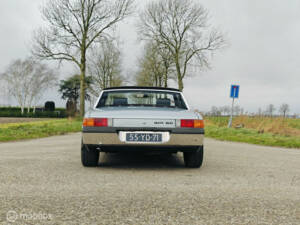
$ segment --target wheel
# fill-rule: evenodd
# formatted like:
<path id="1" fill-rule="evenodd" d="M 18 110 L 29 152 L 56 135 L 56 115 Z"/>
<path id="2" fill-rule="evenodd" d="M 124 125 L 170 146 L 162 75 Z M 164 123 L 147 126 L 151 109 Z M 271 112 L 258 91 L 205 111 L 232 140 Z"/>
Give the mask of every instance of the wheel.
<path id="1" fill-rule="evenodd" d="M 82 165 L 86 167 L 96 167 L 98 165 L 99 157 L 99 151 L 96 149 L 88 148 L 88 146 L 83 144 L 82 143 L 81 150 L 81 157 Z"/>
<path id="2" fill-rule="evenodd" d="M 203 146 L 199 146 L 196 150 L 192 151 L 184 152 L 184 158 L 185 166 L 189 168 L 200 168 L 202 164 L 203 160 Z"/>

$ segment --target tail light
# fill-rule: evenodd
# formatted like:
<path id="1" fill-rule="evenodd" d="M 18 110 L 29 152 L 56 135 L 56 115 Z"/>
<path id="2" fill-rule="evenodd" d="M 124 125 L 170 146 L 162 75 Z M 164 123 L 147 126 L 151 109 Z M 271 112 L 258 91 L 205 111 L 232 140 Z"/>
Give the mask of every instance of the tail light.
<path id="1" fill-rule="evenodd" d="M 185 128 L 204 128 L 204 121 L 202 120 L 181 120 L 180 125 L 180 127 Z"/>
<path id="2" fill-rule="evenodd" d="M 84 118 L 83 122 L 83 126 L 86 127 L 107 127 L 108 125 L 108 119 L 106 118 Z"/>

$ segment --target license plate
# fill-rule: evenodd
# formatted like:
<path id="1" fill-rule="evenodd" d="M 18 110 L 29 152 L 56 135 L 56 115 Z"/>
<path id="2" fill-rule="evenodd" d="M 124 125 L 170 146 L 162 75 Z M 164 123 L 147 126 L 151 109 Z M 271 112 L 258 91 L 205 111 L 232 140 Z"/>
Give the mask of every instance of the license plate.
<path id="1" fill-rule="evenodd" d="M 149 143 L 157 143 L 162 142 L 162 134 L 160 133 L 126 133 L 126 142 L 132 142 Z"/>

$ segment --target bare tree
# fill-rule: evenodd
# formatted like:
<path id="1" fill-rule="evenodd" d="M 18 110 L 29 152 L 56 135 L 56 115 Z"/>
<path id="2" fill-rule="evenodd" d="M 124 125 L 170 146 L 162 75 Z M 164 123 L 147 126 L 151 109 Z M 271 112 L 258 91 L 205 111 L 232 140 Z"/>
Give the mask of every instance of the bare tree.
<path id="1" fill-rule="evenodd" d="M 9 101 L 10 103 L 10 93 L 9 95 L 7 88 L 6 90 L 4 82 L 1 82 L 2 76 L 2 74 L 0 74 L 0 98 L 2 101 L 0 103 L 0 107 L 5 106 Z"/>
<path id="2" fill-rule="evenodd" d="M 223 111 L 224 115 L 229 115 L 231 111 L 231 110 L 230 106 L 223 106 L 222 109 L 222 113 Z"/>
<path id="3" fill-rule="evenodd" d="M 29 93 L 29 97 L 27 105 L 27 111 L 29 112 L 33 104 L 33 111 L 35 112 L 36 105 L 38 102 L 43 96 L 46 90 L 56 85 L 57 77 L 58 77 L 52 69 L 48 68 L 45 64 L 39 63 L 36 61 L 34 61 L 35 66 L 35 70 L 33 74 L 32 75 L 31 83 Z"/>
<path id="4" fill-rule="evenodd" d="M 210 112 L 212 116 L 221 116 L 221 112 L 219 108 L 215 106 L 213 106 L 212 105 L 211 110 Z"/>
<path id="5" fill-rule="evenodd" d="M 266 114 L 270 116 L 271 117 L 272 117 L 274 112 L 275 112 L 276 109 L 274 105 L 273 104 L 269 104 L 266 109 Z"/>
<path id="6" fill-rule="evenodd" d="M 140 70 L 136 77 L 137 85 L 147 86 L 151 86 L 168 87 L 168 81 L 170 78 L 172 71 L 172 61 L 168 50 L 162 48 L 154 42 L 148 42 L 145 47 L 145 53 L 143 57 L 140 62 Z"/>
<path id="7" fill-rule="evenodd" d="M 183 90 L 184 87 L 183 80 L 186 76 L 189 68 L 194 64 L 201 68 L 209 68 L 211 55 L 210 54 L 224 46 L 224 39 L 222 34 L 216 30 L 209 27 L 207 10 L 200 4 L 192 0 L 160 0 L 157 2 L 151 2 L 144 11 L 140 15 L 140 21 L 138 25 L 138 29 L 141 39 L 150 41 L 154 40 L 162 46 L 170 51 L 173 60 L 175 65 L 179 90 Z"/>
<path id="8" fill-rule="evenodd" d="M 164 46 L 163 46 L 158 43 L 154 43 L 154 50 L 156 53 L 158 58 L 161 62 L 161 74 L 163 82 L 163 85 L 166 89 L 168 86 L 168 82 L 170 79 L 174 79 L 174 77 L 173 75 L 175 71 L 174 70 L 174 63 L 171 52 L 170 53 L 169 49 Z"/>
<path id="9" fill-rule="evenodd" d="M 48 29 L 42 29 L 37 30 L 34 36 L 33 53 L 36 56 L 45 59 L 64 61 L 64 60 L 73 62 L 77 65 L 81 72 L 80 77 L 81 81 L 80 90 L 80 115 L 84 117 L 85 101 L 85 91 L 86 87 L 85 83 L 86 69 L 87 51 L 101 39 L 107 36 L 107 31 L 111 28 L 118 22 L 124 19 L 130 12 L 130 10 L 133 0 L 49 0 L 41 12 L 49 25 Z"/>
<path id="10" fill-rule="evenodd" d="M 261 108 L 259 107 L 257 114 L 259 116 L 263 116 L 263 113 Z"/>
<path id="11" fill-rule="evenodd" d="M 287 114 L 290 110 L 289 105 L 285 103 L 284 103 L 280 106 L 279 111 L 283 116 L 285 118 Z"/>
<path id="12" fill-rule="evenodd" d="M 108 40 L 101 43 L 100 47 L 95 50 L 92 55 L 88 66 L 89 68 L 89 72 L 92 77 L 93 81 L 92 89 L 95 96 L 98 96 L 100 91 L 105 88 L 109 87 L 118 86 L 122 85 L 124 79 L 121 75 L 121 53 L 118 48 L 113 41 L 108 41 Z"/>
<path id="13" fill-rule="evenodd" d="M 140 69 L 137 74 L 136 78 L 136 82 L 138 86 L 162 86 L 162 79 L 163 79 L 162 75 L 162 71 L 161 62 L 158 58 L 158 56 L 156 52 L 153 47 L 152 43 L 147 43 L 145 47 L 145 52 L 143 57 L 140 61 Z"/>
<path id="14" fill-rule="evenodd" d="M 240 115 L 241 113 L 241 107 L 239 105 L 235 105 L 237 106 L 234 106 L 234 112 L 236 116 Z"/>
<path id="15" fill-rule="evenodd" d="M 21 108 L 21 113 L 24 114 L 24 109 L 27 105 L 28 112 L 29 112 L 33 102 L 37 102 L 41 98 L 43 93 L 50 87 L 54 85 L 57 77 L 53 70 L 49 69 L 46 65 L 42 64 L 32 58 L 28 58 L 24 60 L 19 59 L 12 62 L 8 67 L 6 71 L 1 75 L 2 79 L 6 82 L 6 86 L 9 93 L 16 99 L 18 103 Z"/>

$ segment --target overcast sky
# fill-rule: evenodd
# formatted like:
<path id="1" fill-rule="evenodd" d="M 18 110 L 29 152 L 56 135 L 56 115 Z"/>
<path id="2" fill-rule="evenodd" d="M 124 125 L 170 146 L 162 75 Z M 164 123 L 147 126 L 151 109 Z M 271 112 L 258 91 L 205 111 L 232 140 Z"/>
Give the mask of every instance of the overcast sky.
<path id="1" fill-rule="evenodd" d="M 289 103 L 292 113 L 300 113 L 300 0 L 290 0 L 286 1 L 276 0 L 202 0 L 201 3 L 209 10 L 212 24 L 220 29 L 225 33 L 229 43 L 228 47 L 215 55 L 212 62 L 212 69 L 198 74 L 193 74 L 191 78 L 186 79 L 184 92 L 192 107 L 205 111 L 210 109 L 212 105 L 219 106 L 230 105 L 229 90 L 231 84 L 237 84 L 241 86 L 238 104 L 247 111 L 256 112 L 260 106 L 264 110 L 268 104 L 273 103 L 278 110 L 281 103 Z M 39 11 L 42 0 L 0 0 L 0 7 L 0 72 L 3 72 L 12 59 L 27 57 L 30 53 L 29 44 L 33 30 L 44 24 Z M 122 43 L 123 65 L 125 75 L 133 74 L 136 69 L 137 59 L 141 53 L 142 47 L 138 42 L 135 27 L 136 18 L 132 18 L 119 25 L 119 31 Z M 60 100 L 55 89 L 47 93 L 43 100 L 54 100 L 61 106 L 65 103 Z M 60 67 L 61 79 L 72 74 L 76 70 L 71 66 Z M 14 104 L 13 99 L 9 98 L 2 89 L 0 93 L 0 104 Z M 137 0 L 137 5 L 142 9 L 145 1 Z"/>

